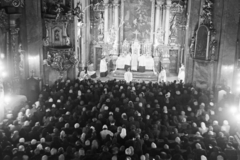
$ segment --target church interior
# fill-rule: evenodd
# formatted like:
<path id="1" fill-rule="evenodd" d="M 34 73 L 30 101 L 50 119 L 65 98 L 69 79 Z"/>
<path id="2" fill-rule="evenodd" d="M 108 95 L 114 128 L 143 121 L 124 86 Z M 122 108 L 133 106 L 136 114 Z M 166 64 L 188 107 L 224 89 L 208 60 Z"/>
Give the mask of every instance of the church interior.
<path id="1" fill-rule="evenodd" d="M 239 41 L 240 33 L 240 0 L 234 0 L 0 0 L 0 121 L 4 121 L 0 125 L 0 159 L 8 155 L 3 150 L 2 132 L 15 134 L 16 128 L 16 117 L 19 124 L 22 119 L 30 122 L 31 137 L 41 145 L 39 136 L 46 139 L 47 136 L 39 135 L 31 129 L 35 127 L 31 122 L 39 122 L 31 117 L 39 112 L 46 114 L 51 113 L 57 123 L 57 127 L 59 133 L 64 130 L 64 137 L 90 126 L 90 122 L 85 126 L 86 117 L 94 118 L 96 116 L 105 130 L 111 128 L 113 122 L 119 125 L 123 122 L 116 119 L 127 117 L 137 117 L 142 116 L 144 123 L 148 125 L 148 119 L 143 116 L 149 116 L 151 111 L 159 113 L 162 125 L 169 122 L 172 126 L 176 125 L 182 139 L 187 137 L 186 129 L 182 126 L 195 124 L 202 127 L 197 133 L 204 137 L 202 122 L 207 123 L 207 135 L 212 126 L 212 134 L 224 133 L 227 138 L 231 137 L 229 127 L 227 123 L 219 121 L 228 120 L 230 124 L 233 120 L 226 117 L 238 117 L 238 126 L 240 121 L 240 45 Z M 132 147 L 131 145 L 125 145 L 127 154 L 122 157 L 117 154 L 111 153 L 116 159 L 151 160 L 158 160 L 157 155 L 148 149 Z M 46 155 L 46 152 L 36 153 L 39 148 L 35 146 L 34 155 L 23 152 L 28 157 L 41 155 L 42 160 L 54 159 L 58 155 L 63 160 L 68 156 L 74 158 L 70 153 Z M 125 114 L 120 117 L 114 117 L 116 107 L 125 106 L 125 99 L 130 107 L 130 101 L 135 106 L 141 103 L 133 114 L 124 109 L 119 112 Z M 78 127 L 72 125 L 69 130 L 61 126 L 63 122 L 57 119 L 65 112 L 67 117 L 74 112 L 73 120 Z M 192 160 L 201 160 L 203 155 L 206 159 L 210 157 L 211 149 L 204 148 L 208 154 L 199 151 L 204 144 L 198 143 L 194 152 L 195 156 Z M 236 140 L 230 143 L 232 148 L 239 151 L 240 141 L 240 135 L 237 128 L 231 132 Z M 103 153 L 110 152 L 111 147 L 104 145 L 105 137 L 96 125 L 92 132 L 98 131 L 102 140 L 97 142 L 103 146 Z M 166 152 L 165 144 L 158 156 L 162 160 L 174 159 L 174 152 Z M 85 141 L 78 140 L 79 144 L 75 148 L 80 149 L 75 158 L 79 158 L 83 154 L 81 149 L 87 152 Z M 174 116 L 175 111 L 180 113 L 178 118 L 180 126 L 169 120 L 162 118 L 170 113 L 169 117 Z M 226 153 L 225 147 L 220 146 L 222 158 L 228 160 L 237 160 Z M 44 122 L 40 119 L 41 126 L 47 128 L 51 121 L 44 115 Z M 17 141 L 24 137 L 26 141 L 30 141 L 26 128 Z M 149 146 L 157 151 L 163 142 L 151 142 L 158 146 Z M 220 130 L 216 131 L 213 124 L 217 119 L 220 123 Z M 15 125 L 15 130 L 4 129 L 4 124 Z M 163 135 L 159 133 L 156 138 L 154 134 L 149 138 L 164 139 Z M 92 114 L 88 113 L 84 114 L 87 106 L 91 106 Z M 194 119 L 189 119 L 192 109 L 196 113 Z M 150 125 L 155 126 L 156 115 L 150 115 L 155 119 Z M 110 120 L 102 120 L 96 112 L 100 112 L 101 116 Z M 74 113 L 84 115 L 84 121 Z M 134 123 L 137 129 L 147 130 Z M 23 154 L 21 146 L 16 152 Z M 73 108 L 74 105 L 80 107 L 80 111 Z M 115 132 L 111 131 L 103 134 L 110 135 Z M 128 134 L 131 127 L 125 126 Z M 151 158 L 147 159 L 147 155 L 142 153 L 149 153 Z M 132 148 L 136 151 L 135 154 L 130 153 Z M 127 136 L 119 136 L 122 141 Z M 226 111 L 231 110 L 229 114 L 222 114 Z M 68 121 L 64 114 L 64 123 Z M 121 148 L 115 145 L 119 153 Z M 144 135 L 136 131 L 136 135 Z M 227 140 L 225 146 L 230 146 Z M 101 114 L 102 110 L 109 111 Z M 11 141 L 15 145 L 19 142 Z M 22 116 L 19 121 L 19 112 Z M 172 151 L 177 152 L 173 146 Z M 194 110 L 194 106 L 200 107 Z M 188 156 L 182 158 L 188 160 Z M 123 98 L 129 96 L 128 100 Z M 134 155 L 139 153 L 140 157 Z M 109 117 L 104 114 L 109 113 Z M 84 125 L 79 128 L 79 124 Z"/>

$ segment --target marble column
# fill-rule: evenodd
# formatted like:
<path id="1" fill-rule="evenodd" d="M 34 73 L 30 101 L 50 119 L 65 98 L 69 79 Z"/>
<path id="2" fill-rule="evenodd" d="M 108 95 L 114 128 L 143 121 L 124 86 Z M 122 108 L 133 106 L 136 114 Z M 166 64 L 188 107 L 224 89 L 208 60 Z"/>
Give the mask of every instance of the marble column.
<path id="1" fill-rule="evenodd" d="M 89 44 L 90 36 L 90 10 L 88 10 L 90 9 L 86 10 L 84 15 L 83 16 L 83 22 L 85 25 L 80 29 L 82 29 L 81 46 L 81 65 L 82 69 L 85 67 L 87 67 L 89 58 L 89 46 L 90 42 Z M 89 0 L 84 0 L 82 4 L 83 9 L 84 8 L 88 6 L 89 4 Z"/>
<path id="2" fill-rule="evenodd" d="M 74 45 L 75 49 L 75 54 L 76 58 L 79 62 L 80 64 L 80 50 L 81 40 L 80 42 L 81 27 L 79 27 L 78 22 L 78 17 L 76 16 L 74 16 L 74 38 L 75 44 L 74 42 L 75 46 Z M 78 66 L 79 68 L 79 66 L 76 65 L 75 68 L 75 77 L 77 77 L 79 70 Z M 74 0 L 73 4 L 73 8 L 75 8 L 76 5 L 77 7 L 77 5 L 79 1 L 80 0 Z"/>
<path id="3" fill-rule="evenodd" d="M 109 16 L 108 18 L 109 14 L 109 0 L 104 0 L 104 41 L 105 43 L 108 42 L 108 30 L 109 26 L 108 28 Z"/>
<path id="4" fill-rule="evenodd" d="M 119 6 L 119 0 L 115 0 L 114 3 L 114 25 L 116 32 L 116 36 L 115 43 L 118 44 L 119 44 L 119 30 L 120 32 L 119 23 L 119 8 L 120 4 Z"/>
<path id="5" fill-rule="evenodd" d="M 43 47 L 42 34 L 43 36 L 42 29 L 42 25 L 41 6 L 41 0 L 25 0 L 25 12 L 26 16 L 27 36 L 28 45 L 27 43 L 28 60 L 29 70 L 28 76 L 30 76 L 33 74 L 37 77 L 43 77 L 43 67 L 42 63 L 43 57 Z"/>
<path id="6" fill-rule="evenodd" d="M 166 7 L 164 4 L 162 7 L 162 14 L 161 12 L 162 16 L 162 25 L 161 26 L 165 34 L 165 28 L 166 14 Z"/>
<path id="7" fill-rule="evenodd" d="M 157 0 L 156 10 L 155 21 L 155 45 L 159 44 L 158 43 L 157 37 L 158 35 L 157 34 L 159 30 L 160 25 L 161 27 L 160 22 L 160 15 L 161 17 L 160 12 L 160 6 L 161 8 L 160 3 L 159 5 Z"/>
<path id="8" fill-rule="evenodd" d="M 115 32 L 116 36 L 115 34 L 114 50 L 113 56 L 112 57 L 113 67 L 114 69 L 116 65 L 116 61 L 118 57 L 119 51 L 119 32 L 120 34 L 119 30 L 120 32 L 119 23 L 119 0 L 114 0 L 113 4 L 114 8 L 114 26 Z M 122 23 L 121 21 L 120 23 Z"/>
<path id="9" fill-rule="evenodd" d="M 169 25 L 170 21 L 170 14 L 171 0 L 167 0 L 166 9 L 166 14 L 165 29 L 165 45 L 168 45 L 169 41 L 169 31 L 170 23 Z"/>
<path id="10" fill-rule="evenodd" d="M 8 62 L 8 71 L 10 74 L 11 81 L 13 85 L 12 88 L 15 93 L 18 94 L 20 93 L 21 81 L 19 66 L 19 58 L 20 58 L 18 50 L 19 46 L 19 29 L 20 31 L 18 24 L 17 26 L 17 21 L 20 16 L 21 15 L 16 14 L 12 14 L 11 16 L 10 14 L 10 47 L 10 56 L 9 54 L 7 58 Z"/>

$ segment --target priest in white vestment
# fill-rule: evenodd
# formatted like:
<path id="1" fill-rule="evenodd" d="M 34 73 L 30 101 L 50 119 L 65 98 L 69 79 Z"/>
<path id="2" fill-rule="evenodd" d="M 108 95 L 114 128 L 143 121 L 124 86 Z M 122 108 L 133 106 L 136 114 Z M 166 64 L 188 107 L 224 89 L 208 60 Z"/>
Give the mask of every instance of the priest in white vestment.
<path id="1" fill-rule="evenodd" d="M 136 53 L 132 52 L 132 56 L 131 65 L 131 70 L 133 71 L 137 71 L 138 67 L 138 54 L 135 52 Z"/>
<path id="2" fill-rule="evenodd" d="M 125 71 L 124 78 L 127 83 L 130 83 L 133 79 L 133 75 L 130 71 L 130 69 L 129 67 L 126 73 Z"/>
<path id="3" fill-rule="evenodd" d="M 139 72 L 145 72 L 146 66 L 146 57 L 143 53 L 138 59 L 139 65 L 139 69 L 138 67 Z"/>
<path id="4" fill-rule="evenodd" d="M 131 64 L 132 56 L 131 58 L 130 53 L 128 53 L 125 57 L 125 69 L 127 72 L 128 68 L 130 68 Z"/>
<path id="5" fill-rule="evenodd" d="M 100 77 L 106 77 L 108 73 L 107 62 L 105 57 L 101 59 L 100 64 Z"/>
<path id="6" fill-rule="evenodd" d="M 179 69 L 178 77 L 179 83 L 181 80 L 183 84 L 184 83 L 185 77 L 185 68 L 183 64 L 181 64 L 181 67 Z"/>
<path id="7" fill-rule="evenodd" d="M 165 82 L 163 83 L 167 82 L 167 80 L 166 71 L 163 67 L 161 71 L 159 74 L 158 79 L 158 83 Z"/>

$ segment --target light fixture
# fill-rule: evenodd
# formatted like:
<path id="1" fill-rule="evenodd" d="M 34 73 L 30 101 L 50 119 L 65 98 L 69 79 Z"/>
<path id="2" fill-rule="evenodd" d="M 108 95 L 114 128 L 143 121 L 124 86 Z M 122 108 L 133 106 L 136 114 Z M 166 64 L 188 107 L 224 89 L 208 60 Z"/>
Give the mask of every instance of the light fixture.
<path id="1" fill-rule="evenodd" d="M 6 58 L 5 57 L 5 56 L 2 52 L 0 55 L 1 60 L 2 59 Z"/>

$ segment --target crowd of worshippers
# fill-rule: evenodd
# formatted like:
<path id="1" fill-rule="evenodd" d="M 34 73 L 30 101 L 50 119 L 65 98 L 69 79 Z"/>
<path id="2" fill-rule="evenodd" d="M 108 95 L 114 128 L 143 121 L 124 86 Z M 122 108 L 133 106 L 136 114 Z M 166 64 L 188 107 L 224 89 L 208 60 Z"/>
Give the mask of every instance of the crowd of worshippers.
<path id="1" fill-rule="evenodd" d="M 0 134 L 0 159 L 7 160 L 237 160 L 238 152 L 238 144 L 234 137 L 236 131 L 236 127 L 231 127 L 226 120 L 222 119 L 221 115 L 225 115 L 224 107 L 220 109 L 215 102 L 215 98 L 212 92 L 195 88 L 188 84 L 183 84 L 174 82 L 161 84 L 140 82 L 134 83 L 127 83 L 123 81 L 110 80 L 106 82 L 94 81 L 89 79 L 81 81 L 59 80 L 55 82 L 53 86 L 45 85 L 37 101 L 33 103 L 29 103 L 19 111 L 17 115 L 9 115 L 2 123 Z"/>

